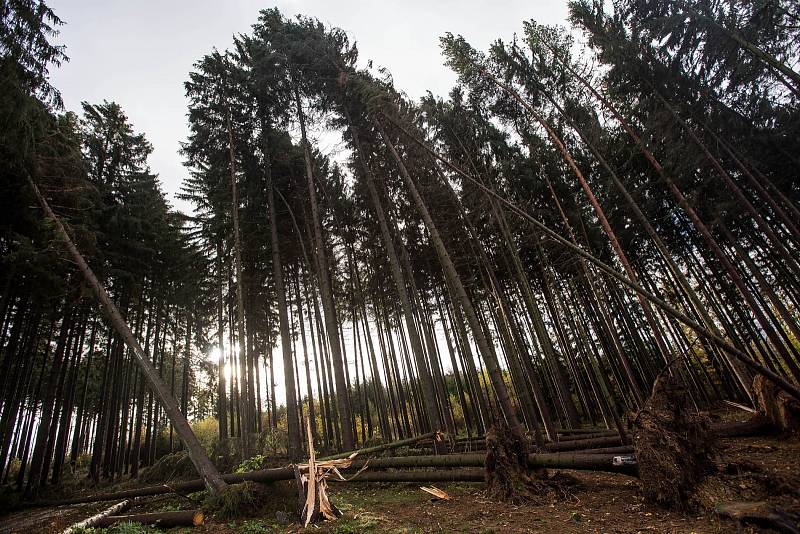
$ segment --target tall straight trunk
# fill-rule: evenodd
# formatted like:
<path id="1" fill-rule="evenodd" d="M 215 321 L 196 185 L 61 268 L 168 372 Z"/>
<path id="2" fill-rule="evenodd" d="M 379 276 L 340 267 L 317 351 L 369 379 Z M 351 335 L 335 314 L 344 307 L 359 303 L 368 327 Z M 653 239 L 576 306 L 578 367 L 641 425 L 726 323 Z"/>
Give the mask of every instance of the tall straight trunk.
<path id="1" fill-rule="evenodd" d="M 226 109 L 226 120 L 229 154 L 230 182 L 232 199 L 231 204 L 234 235 L 234 262 L 236 278 L 236 307 L 237 317 L 236 321 L 240 375 L 239 381 L 240 406 L 244 408 L 240 410 L 241 423 L 240 428 L 243 457 L 248 458 L 251 454 L 251 438 L 252 420 L 251 405 L 249 401 L 249 391 L 252 384 L 248 381 L 247 348 L 247 340 L 245 332 L 245 316 L 243 290 L 244 286 L 241 252 L 242 247 L 241 240 L 239 218 L 239 210 L 234 143 L 231 122 L 230 109 Z"/>
<path id="2" fill-rule="evenodd" d="M 224 307 L 223 292 L 222 251 L 222 243 L 220 239 L 217 244 L 216 251 L 217 287 L 217 337 L 219 354 L 218 361 L 218 407 L 217 411 L 219 432 L 218 433 L 220 442 L 223 446 L 223 450 L 227 450 L 224 445 L 227 441 L 228 435 L 227 398 L 226 384 L 225 361 L 224 327 L 223 312 Z"/>
<path id="3" fill-rule="evenodd" d="M 72 443 L 70 458 L 70 463 L 74 469 L 77 463 L 78 456 L 81 451 L 80 448 L 81 443 L 87 431 L 85 418 L 86 408 L 86 401 L 89 383 L 89 372 L 92 367 L 96 338 L 97 328 L 97 320 L 98 316 L 94 314 L 91 330 L 88 352 L 88 359 L 85 368 L 83 379 L 83 385 L 81 397 L 76 414 L 76 425 Z"/>
<path id="4" fill-rule="evenodd" d="M 422 198 L 402 160 L 380 124 L 376 121 L 376 127 L 380 132 L 396 163 L 415 204 L 424 222 L 446 275 L 468 320 L 476 343 L 484 358 L 499 403 L 507 424 L 514 435 L 524 440 L 524 432 L 514 409 L 495 354 L 481 326 L 476 313 L 441 237 Z"/>
<path id="5" fill-rule="evenodd" d="M 358 157 L 369 192 L 371 202 L 379 223 L 383 242 L 389 261 L 395 289 L 400 300 L 401 308 L 411 344 L 412 352 L 416 362 L 421 383 L 424 404 L 430 426 L 434 430 L 441 429 L 442 425 L 437 407 L 433 381 L 425 357 L 420 337 L 414 322 L 413 313 L 403 274 L 393 238 L 388 225 L 386 215 L 375 184 L 373 175 L 365 158 L 356 129 L 351 125 L 350 129 Z"/>
<path id="6" fill-rule="evenodd" d="M 306 383 L 308 402 L 308 411 L 311 428 L 312 437 L 315 443 L 318 438 L 318 434 L 316 418 L 316 409 L 315 409 L 310 367 L 302 306 L 299 279 L 299 272 L 300 268 L 295 269 L 294 284 L 295 282 L 295 304 L 297 308 L 299 326 L 303 352 L 306 379 Z"/>
<path id="7" fill-rule="evenodd" d="M 271 231 L 272 263 L 278 310 L 285 383 L 286 394 L 288 442 L 287 452 L 290 460 L 295 461 L 299 458 L 302 448 L 296 402 L 297 396 L 291 341 L 289 333 L 289 326 L 280 249 L 280 241 L 278 235 L 276 209 L 271 172 L 266 169 L 268 175 L 267 184 L 267 196 L 269 208 L 269 219 Z"/>
<path id="8" fill-rule="evenodd" d="M 325 328 L 328 338 L 336 385 L 336 393 L 339 417 L 341 421 L 341 427 L 343 446 L 345 450 L 353 450 L 355 442 L 353 431 L 353 421 L 348 396 L 347 383 L 345 377 L 345 365 L 338 336 L 338 323 L 331 285 L 330 272 L 328 264 L 317 199 L 310 145 L 307 139 L 306 132 L 305 118 L 301 103 L 299 91 L 295 88 L 295 100 L 301 131 L 301 139 L 303 146 L 306 175 L 312 214 L 315 247 L 319 276 L 318 276 L 325 319 Z"/>
<path id="9" fill-rule="evenodd" d="M 26 493 L 28 497 L 35 497 L 46 479 L 46 473 L 44 469 L 48 435 L 53 421 L 53 413 L 57 384 L 62 371 L 62 366 L 68 342 L 68 335 L 74 319 L 74 312 L 67 296 L 65 300 L 61 326 L 55 352 L 49 370 L 45 388 L 45 397 L 43 401 L 32 457 L 29 476 L 26 487 Z"/>
<path id="10" fill-rule="evenodd" d="M 591 86 L 586 80 L 579 78 L 605 108 L 609 110 L 629 136 L 648 162 L 665 183 L 668 189 L 686 214 L 709 248 L 714 254 L 755 315 L 758 321 L 777 350 L 781 352 L 784 358 L 790 358 L 780 339 L 768 323 L 738 272 L 722 250 L 705 224 L 696 213 L 683 194 L 655 157 L 645 145 L 639 136 L 611 103 Z M 715 333 L 711 332 L 710 337 L 715 343 L 720 344 L 744 364 L 752 368 L 755 363 L 739 350 L 727 344 Z M 800 391 L 765 369 L 763 373 L 786 390 L 791 391 L 793 396 L 800 396 Z M 657 89 L 650 84 L 651 89 L 658 94 Z M 673 310 L 664 310 L 673 315 Z M 702 329 L 696 329 L 700 334 Z M 686 324 L 686 320 L 680 319 Z"/>

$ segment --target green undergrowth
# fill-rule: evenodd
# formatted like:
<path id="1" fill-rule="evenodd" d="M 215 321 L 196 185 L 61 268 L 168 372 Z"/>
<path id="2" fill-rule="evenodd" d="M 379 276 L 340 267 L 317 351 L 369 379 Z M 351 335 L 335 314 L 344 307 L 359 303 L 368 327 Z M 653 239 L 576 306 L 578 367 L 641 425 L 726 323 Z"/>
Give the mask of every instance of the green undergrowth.
<path id="1" fill-rule="evenodd" d="M 265 485 L 249 482 L 228 486 L 226 490 L 217 495 L 209 495 L 204 502 L 202 508 L 206 514 L 223 521 L 231 519 L 255 517 L 269 521 L 278 517 L 296 519 L 297 511 L 297 493 L 293 481 L 282 481 Z"/>
<path id="2" fill-rule="evenodd" d="M 139 481 L 143 483 L 154 483 L 163 482 L 176 479 L 195 478 L 198 476 L 195 468 L 187 452 L 185 451 L 179 451 L 161 457 L 151 466 L 144 469 L 139 476 Z"/>
<path id="3" fill-rule="evenodd" d="M 75 534 L 156 534 L 164 531 L 151 527 L 139 524 L 139 523 L 126 522 L 106 528 L 83 528 L 72 531 Z"/>
<path id="4" fill-rule="evenodd" d="M 220 519 L 229 519 L 251 514 L 256 506 L 256 485 L 250 481 L 239 484 L 229 486 L 219 493 L 208 496 L 203 505 L 203 510 L 207 513 L 211 514 Z"/>

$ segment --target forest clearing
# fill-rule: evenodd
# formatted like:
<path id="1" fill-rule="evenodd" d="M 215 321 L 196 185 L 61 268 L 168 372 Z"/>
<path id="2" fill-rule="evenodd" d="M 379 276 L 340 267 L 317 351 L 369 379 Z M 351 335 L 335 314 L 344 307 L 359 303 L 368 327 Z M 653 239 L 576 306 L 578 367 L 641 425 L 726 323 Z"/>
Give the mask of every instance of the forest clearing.
<path id="1" fill-rule="evenodd" d="M 517 31 L 480 49 L 454 30 L 439 36 L 441 60 L 457 79 L 447 95 L 410 97 L 385 67 L 364 58 L 349 30 L 264 5 L 247 31 L 234 33 L 224 52 L 205 42 L 184 79 L 186 133 L 176 154 L 183 172 L 164 178 L 151 169 L 155 148 L 113 97 L 69 111 L 50 73 L 70 60 L 58 37 L 65 22 L 41 0 L 0 1 L 0 533 L 293 532 L 800 532 L 800 3 L 781 0 L 570 0 L 564 26 L 521 20 Z"/>

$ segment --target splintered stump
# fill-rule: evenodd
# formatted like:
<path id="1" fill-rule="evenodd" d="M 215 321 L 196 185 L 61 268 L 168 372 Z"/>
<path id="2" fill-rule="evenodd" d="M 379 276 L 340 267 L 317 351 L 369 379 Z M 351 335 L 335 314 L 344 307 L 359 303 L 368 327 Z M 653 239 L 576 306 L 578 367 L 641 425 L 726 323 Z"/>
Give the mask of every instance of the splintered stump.
<path id="1" fill-rule="evenodd" d="M 779 431 L 794 434 L 800 434 L 800 402 L 779 389 L 762 375 L 758 375 L 754 378 L 752 390 L 759 410 Z"/>
<path id="2" fill-rule="evenodd" d="M 330 502 L 327 493 L 326 475 L 331 470 L 338 474 L 338 467 L 344 468 L 349 467 L 357 453 L 354 453 L 346 459 L 336 459 L 319 462 L 316 461 L 309 416 L 306 415 L 305 420 L 307 429 L 309 457 L 308 465 L 298 465 L 294 467 L 295 476 L 298 486 L 298 494 L 301 523 L 305 528 L 308 524 L 329 520 L 334 520 L 343 515 L 341 511 Z"/>
<path id="3" fill-rule="evenodd" d="M 710 472 L 714 471 L 717 452 L 708 419 L 691 411 L 688 402 L 688 395 L 683 385 L 671 376 L 663 376 L 656 380 L 650 397 L 645 405 L 629 422 L 644 495 L 647 500 L 669 508 L 687 510 L 693 508 L 691 498 L 696 487 Z"/>
<path id="4" fill-rule="evenodd" d="M 327 486 L 323 469 L 315 466 L 307 473 L 302 473 L 299 467 L 295 467 L 296 478 L 298 486 L 298 493 L 301 523 L 304 527 L 312 523 L 316 523 L 327 520 L 334 520 L 343 515 L 341 511 L 329 500 L 327 493 Z"/>
<path id="5" fill-rule="evenodd" d="M 494 500 L 505 502 L 519 502 L 528 500 L 539 492 L 539 485 L 530 475 L 527 458 L 528 446 L 524 438 L 516 435 L 505 425 L 495 425 L 486 433 L 486 443 L 487 449 L 485 463 L 486 490 L 489 497 Z M 543 468 L 535 472 L 540 475 L 546 472 Z"/>

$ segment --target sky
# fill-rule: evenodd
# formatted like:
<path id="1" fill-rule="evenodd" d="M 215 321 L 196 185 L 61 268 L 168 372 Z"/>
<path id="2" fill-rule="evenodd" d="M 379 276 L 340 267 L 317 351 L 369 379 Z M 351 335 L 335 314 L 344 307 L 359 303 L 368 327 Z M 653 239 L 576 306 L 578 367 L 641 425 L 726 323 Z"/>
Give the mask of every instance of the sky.
<path id="1" fill-rule="evenodd" d="M 183 84 L 196 61 L 215 47 L 221 51 L 231 46 L 233 34 L 249 32 L 261 9 L 277 6 L 286 17 L 298 14 L 316 17 L 327 25 L 341 27 L 358 43 L 362 67 L 369 60 L 391 71 L 397 88 L 417 99 L 429 90 L 444 97 L 455 83 L 455 75 L 443 63 L 437 39 L 447 31 L 463 35 L 472 45 L 484 50 L 495 38 L 509 39 L 522 28 L 522 21 L 532 19 L 544 24 L 564 24 L 567 0 L 504 1 L 464 0 L 405 0 L 401 2 L 343 0 L 287 0 L 276 2 L 245 0 L 49 0 L 49 5 L 64 22 L 57 42 L 66 45 L 70 61 L 51 72 L 51 83 L 61 91 L 66 109 L 79 112 L 83 101 L 96 103 L 108 100 L 120 104 L 137 131 L 144 133 L 155 149 L 149 161 L 152 171 L 159 175 L 172 204 L 183 211 L 191 211 L 191 207 L 174 197 L 187 173 L 179 153 L 180 144 L 188 136 L 187 107 Z"/>
<path id="2" fill-rule="evenodd" d="M 155 149 L 149 160 L 151 170 L 159 175 L 170 202 L 181 211 L 190 212 L 192 207 L 174 197 L 187 173 L 179 153 L 180 144 L 188 137 L 187 106 L 183 85 L 195 62 L 215 48 L 221 51 L 231 46 L 233 34 L 248 33 L 262 8 L 278 7 L 285 16 L 303 15 L 316 17 L 327 25 L 341 27 L 359 47 L 359 67 L 372 60 L 374 67 L 385 66 L 392 74 L 396 87 L 415 99 L 429 91 L 445 97 L 457 79 L 443 63 L 438 40 L 446 32 L 463 35 L 475 48 L 484 49 L 496 38 L 509 39 L 522 28 L 522 21 L 532 19 L 543 24 L 565 24 L 566 0 L 505 1 L 463 0 L 405 0 L 401 2 L 360 1 L 288 0 L 275 3 L 246 0 L 49 0 L 48 4 L 65 23 L 55 41 L 65 45 L 70 60 L 51 72 L 51 83 L 60 90 L 67 110 L 81 112 L 81 102 L 115 101 L 122 107 L 136 131 L 144 133 Z M 274 349 L 277 400 L 284 402 L 283 368 L 279 346 Z M 444 351 L 441 326 L 437 324 L 437 340 Z M 352 333 L 345 331 L 346 346 L 352 346 Z M 335 149 L 335 143 L 323 143 L 319 150 Z M 305 394 L 304 373 L 301 377 L 301 390 Z"/>

